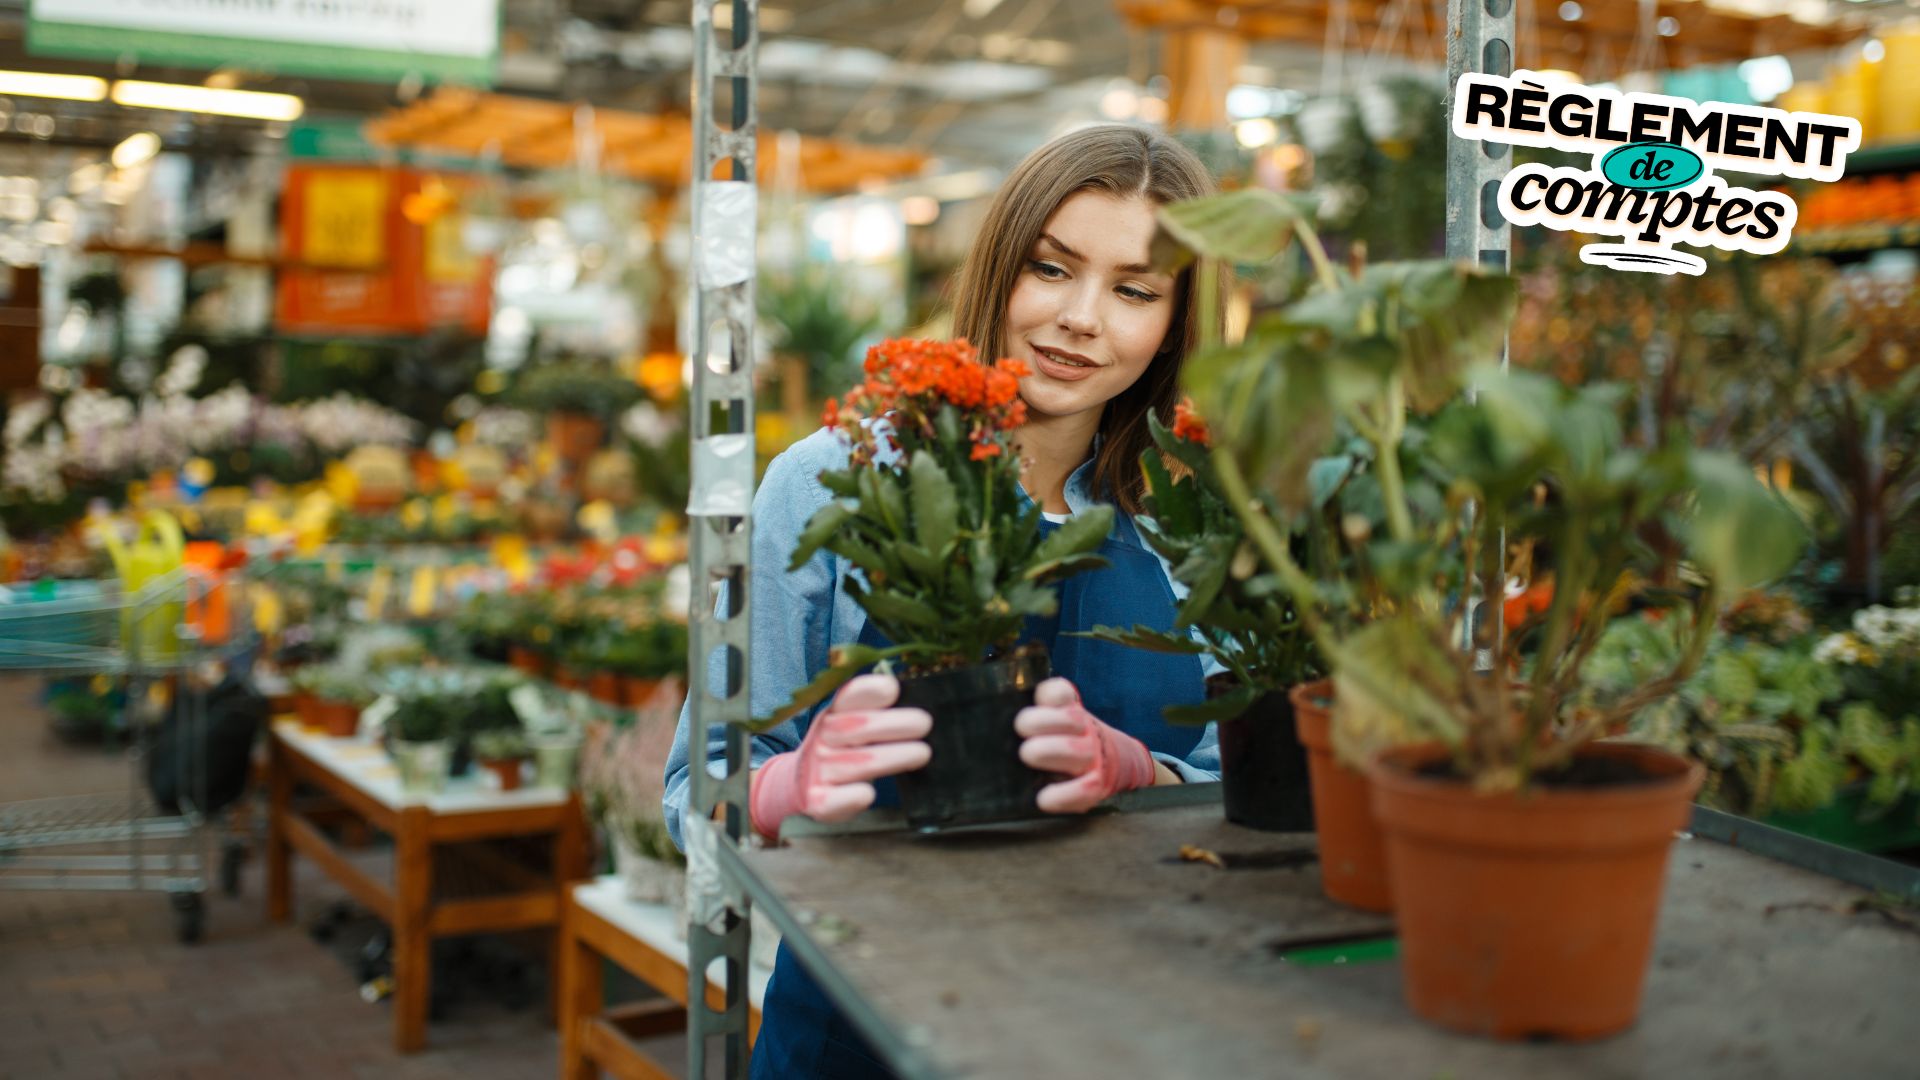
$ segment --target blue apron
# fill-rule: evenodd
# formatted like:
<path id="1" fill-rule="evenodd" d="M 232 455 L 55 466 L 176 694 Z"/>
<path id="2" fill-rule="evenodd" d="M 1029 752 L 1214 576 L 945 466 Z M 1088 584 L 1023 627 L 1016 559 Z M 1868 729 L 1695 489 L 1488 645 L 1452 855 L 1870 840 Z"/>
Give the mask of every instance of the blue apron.
<path id="1" fill-rule="evenodd" d="M 1141 741 L 1151 750 L 1185 759 L 1203 735 L 1202 728 L 1169 725 L 1162 716 L 1164 706 L 1204 701 L 1205 691 L 1200 657 L 1162 654 L 1065 634 L 1105 625 L 1130 627 L 1137 623 L 1170 631 L 1177 602 L 1157 556 L 1143 545 L 1128 515 L 1116 514 L 1116 528 L 1098 551 L 1112 565 L 1100 570 L 1071 577 L 1060 585 L 1057 616 L 1027 620 L 1024 640 L 1047 644 L 1055 674 L 1071 679 L 1092 715 Z M 765 998 L 760 1029 L 751 1058 L 751 1075 L 758 1080 L 817 1078 L 824 1080 L 884 1080 L 893 1076 L 790 952 L 781 947 Z M 876 806 L 898 806 L 898 794 L 891 777 L 876 782 Z M 869 622 L 860 635 L 861 643 L 885 647 L 887 642 Z M 1043 520 L 1042 534 L 1059 526 Z"/>

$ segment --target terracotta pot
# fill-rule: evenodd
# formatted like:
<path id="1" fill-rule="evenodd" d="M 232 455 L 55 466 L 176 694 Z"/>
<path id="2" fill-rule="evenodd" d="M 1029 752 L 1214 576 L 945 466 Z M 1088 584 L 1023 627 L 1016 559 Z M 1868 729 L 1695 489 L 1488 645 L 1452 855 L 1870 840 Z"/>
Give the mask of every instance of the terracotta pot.
<path id="1" fill-rule="evenodd" d="M 524 673 L 538 677 L 544 677 L 548 669 L 548 663 L 546 658 L 528 647 L 519 645 L 511 645 L 508 652 L 509 662 L 512 667 Z"/>
<path id="2" fill-rule="evenodd" d="M 546 419 L 547 433 L 557 455 L 564 461 L 577 464 L 591 457 L 600 447 L 605 435 L 605 427 L 600 420 L 588 414 L 565 412 L 549 413 Z"/>
<path id="3" fill-rule="evenodd" d="M 1330 707 L 1334 691 L 1330 679 L 1295 686 L 1288 694 L 1293 705 L 1300 742 L 1307 747 L 1315 826 L 1318 836 L 1321 875 L 1325 894 L 1335 901 L 1371 912 L 1393 911 L 1382 832 L 1374 817 L 1367 776 L 1335 758 L 1332 745 Z"/>
<path id="4" fill-rule="evenodd" d="M 1447 753 L 1437 744 L 1383 752 L 1370 770 L 1374 804 L 1387 838 L 1407 999 L 1416 1014 L 1447 1029 L 1508 1039 L 1602 1037 L 1631 1025 L 1638 1011 L 1673 835 L 1689 821 L 1690 804 L 1705 775 L 1700 766 L 1663 750 L 1629 744 L 1596 744 L 1579 750 L 1576 764 L 1615 773 L 1587 786 L 1534 786 L 1529 792 L 1485 796 L 1447 775 L 1436 775 Z"/>
<path id="5" fill-rule="evenodd" d="M 616 672 L 602 670 L 593 672 L 586 682 L 589 695 L 596 700 L 614 706 L 623 705 L 621 690 L 620 676 Z"/>
<path id="6" fill-rule="evenodd" d="M 631 707 L 637 707 L 646 704 L 658 690 L 662 680 L 642 678 L 635 676 L 621 676 L 621 704 Z"/>
<path id="7" fill-rule="evenodd" d="M 318 730 L 320 723 L 315 709 L 316 700 L 310 692 L 300 691 L 294 695 L 293 704 L 295 712 L 301 725 L 311 730 Z"/>
<path id="8" fill-rule="evenodd" d="M 551 677 L 555 685 L 562 689 L 569 690 L 575 690 L 582 688 L 582 680 L 574 669 L 556 664 Z"/>
<path id="9" fill-rule="evenodd" d="M 522 764 L 518 758 L 508 760 L 483 760 L 480 764 L 495 775 L 498 781 L 499 790 L 504 791 L 516 790 L 521 786 Z"/>
<path id="10" fill-rule="evenodd" d="M 338 738 L 347 738 L 357 734 L 361 709 L 349 703 L 318 699 L 311 706 L 315 725 L 321 733 Z"/>

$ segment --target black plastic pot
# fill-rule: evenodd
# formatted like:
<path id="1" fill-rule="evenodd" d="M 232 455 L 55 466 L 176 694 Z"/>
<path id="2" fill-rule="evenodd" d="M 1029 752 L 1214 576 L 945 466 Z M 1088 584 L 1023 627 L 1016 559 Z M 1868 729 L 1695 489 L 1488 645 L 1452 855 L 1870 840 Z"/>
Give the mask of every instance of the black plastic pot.
<path id="1" fill-rule="evenodd" d="M 1039 818 L 1037 791 L 1058 777 L 1028 767 L 1018 759 L 1021 740 L 1013 725 L 1019 710 L 1033 703 L 1035 687 L 1051 673 L 1050 660 L 1044 649 L 1034 646 L 995 662 L 901 679 L 899 706 L 925 709 L 934 719 L 928 740 L 933 754 L 927 767 L 897 777 L 902 807 L 909 826 L 925 833 L 960 826 Z"/>
<path id="2" fill-rule="evenodd" d="M 1223 799 L 1227 821 L 1259 830 L 1286 832 L 1313 832 L 1314 820 L 1306 751 L 1298 738 L 1291 704 L 1285 691 L 1273 691 L 1264 695 L 1237 718 L 1217 724 L 1222 767 Z"/>

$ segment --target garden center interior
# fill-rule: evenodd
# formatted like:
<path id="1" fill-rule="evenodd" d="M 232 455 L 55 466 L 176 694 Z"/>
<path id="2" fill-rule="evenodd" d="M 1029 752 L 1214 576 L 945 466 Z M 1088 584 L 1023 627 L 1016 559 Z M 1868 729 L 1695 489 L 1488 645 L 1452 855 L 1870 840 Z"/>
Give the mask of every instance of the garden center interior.
<path id="1" fill-rule="evenodd" d="M 1920 0 L 0 0 L 0 1078 L 995 1076 L 1911 1077 L 1920 970 Z M 1054 235 L 1122 255 L 1107 324 L 1170 310 L 1153 401 L 1115 386 L 1047 492 L 1033 447 L 1112 365 L 1019 342 L 1010 325 L 1107 270 Z M 1118 124 L 1155 149 L 1148 181 L 1071 180 L 1027 221 L 995 200 L 1087 166 L 1043 149 Z M 918 768 L 838 774 L 884 752 L 857 725 L 927 708 Z M 1105 333 L 1065 301 L 1039 332 L 1104 357 Z M 1085 460 L 1131 495 L 1085 502 L 1068 473 Z M 1211 181 L 1175 197 L 1154 185 L 1193 162 Z M 1073 225 L 1095 195 L 1123 225 Z"/>

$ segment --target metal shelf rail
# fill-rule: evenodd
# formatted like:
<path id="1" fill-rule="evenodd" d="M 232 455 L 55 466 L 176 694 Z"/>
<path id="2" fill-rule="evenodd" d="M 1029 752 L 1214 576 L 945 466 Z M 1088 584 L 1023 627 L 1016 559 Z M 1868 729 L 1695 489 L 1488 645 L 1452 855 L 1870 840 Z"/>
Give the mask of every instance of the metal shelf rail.
<path id="1" fill-rule="evenodd" d="M 684 828 L 689 858 L 689 1076 L 709 1076 L 709 1060 L 722 1064 L 729 1078 L 747 1077 L 749 1042 L 749 908 L 736 879 L 726 871 L 719 849 L 739 846 L 747 831 L 749 684 L 751 505 L 755 483 L 754 404 L 751 376 L 756 224 L 756 65 L 758 0 L 694 0 L 692 224 L 693 358 L 690 589 L 689 693 L 699 749 L 713 732 L 725 741 L 724 774 L 695 766 Z M 725 1007 L 713 1009 L 705 992 L 706 973 L 716 960 L 722 960 Z M 730 42 L 716 36 L 715 11 L 720 3 L 731 3 Z M 725 127 L 716 120 L 715 100 L 724 97 L 730 108 Z M 728 179 L 714 179 L 721 161 L 729 163 Z M 717 696 L 709 672 L 723 680 Z"/>

